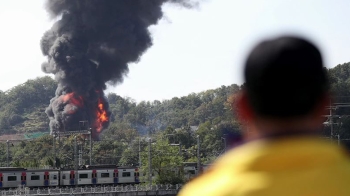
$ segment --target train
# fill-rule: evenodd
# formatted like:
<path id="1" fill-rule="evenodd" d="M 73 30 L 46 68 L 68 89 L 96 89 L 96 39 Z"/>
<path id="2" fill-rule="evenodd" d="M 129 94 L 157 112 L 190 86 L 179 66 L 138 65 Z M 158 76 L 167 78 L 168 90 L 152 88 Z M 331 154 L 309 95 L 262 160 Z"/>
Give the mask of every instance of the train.
<path id="1" fill-rule="evenodd" d="M 30 169 L 14 167 L 0 167 L 0 189 L 15 188 L 19 186 L 32 187 L 39 188 L 48 187 L 81 186 L 106 185 L 129 184 L 139 184 L 140 182 L 139 167 L 122 167 L 114 165 L 100 165 L 98 166 L 85 166 L 78 169 Z"/>

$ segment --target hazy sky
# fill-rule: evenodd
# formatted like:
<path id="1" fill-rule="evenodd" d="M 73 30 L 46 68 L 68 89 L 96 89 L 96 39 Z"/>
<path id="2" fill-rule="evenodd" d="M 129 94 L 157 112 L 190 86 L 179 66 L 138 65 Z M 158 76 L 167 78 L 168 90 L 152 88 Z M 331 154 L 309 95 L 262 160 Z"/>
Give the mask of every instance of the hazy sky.
<path id="1" fill-rule="evenodd" d="M 114 92 L 123 97 L 128 96 L 138 101 L 145 100 L 158 100 L 169 99 L 176 96 L 181 97 L 193 92 L 197 92 L 235 83 L 242 84 L 242 64 L 247 53 L 256 42 L 263 38 L 284 33 L 301 35 L 310 39 L 316 43 L 322 51 L 327 68 L 350 61 L 350 30 L 348 22 L 350 15 L 349 11 L 350 1 L 342 0 L 246 0 L 207 0 L 199 8 L 190 10 L 172 6 L 164 6 L 165 18 L 156 26 L 150 28 L 155 44 L 145 53 L 137 64 L 130 64 L 130 71 L 122 83 L 114 87 L 109 87 L 106 92 Z M 39 44 L 41 36 L 52 24 L 43 7 L 44 0 L 0 0 L 0 90 L 5 91 L 30 79 L 45 75 L 41 70 L 41 64 L 45 59 L 41 52 Z"/>

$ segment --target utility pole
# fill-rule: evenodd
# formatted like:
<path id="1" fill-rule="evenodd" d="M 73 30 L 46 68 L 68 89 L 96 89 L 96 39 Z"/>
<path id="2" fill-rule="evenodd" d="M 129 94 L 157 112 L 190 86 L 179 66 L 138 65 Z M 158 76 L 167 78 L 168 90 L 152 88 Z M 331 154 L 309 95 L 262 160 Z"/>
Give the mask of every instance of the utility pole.
<path id="1" fill-rule="evenodd" d="M 227 146 L 226 137 L 226 133 L 223 138 L 222 136 L 221 139 L 225 140 L 224 141 L 224 152 L 226 153 Z"/>
<path id="2" fill-rule="evenodd" d="M 78 163 L 79 161 L 79 166 L 83 165 L 82 164 L 82 146 L 80 143 L 79 156 L 79 160 Z"/>
<path id="3" fill-rule="evenodd" d="M 60 138 L 60 134 L 59 131 L 57 135 L 58 139 L 58 147 L 57 151 L 59 151 L 57 153 L 59 157 L 59 163 L 58 168 L 62 167 L 61 166 L 62 161 L 61 160 L 62 156 L 60 156 L 61 142 Z M 57 167 L 57 162 L 55 166 Z"/>
<path id="4" fill-rule="evenodd" d="M 339 123 L 334 123 L 334 121 L 333 117 L 336 118 L 340 118 L 339 115 L 333 115 L 333 109 L 335 110 L 339 108 L 346 107 L 350 107 L 350 103 L 333 103 L 333 107 L 332 104 L 332 103 L 330 100 L 329 111 L 330 109 L 329 116 L 329 122 L 331 131 L 330 135 L 331 142 L 333 142 L 333 136 L 337 137 L 338 141 L 338 145 L 340 145 L 340 137 L 339 130 L 337 131 L 338 133 L 336 136 L 334 133 L 334 129 L 333 124 L 338 124 L 339 126 Z"/>
<path id="5" fill-rule="evenodd" d="M 139 140 L 138 143 L 139 141 L 138 149 L 139 163 L 139 168 L 141 168 L 141 155 L 140 151 L 141 153 L 140 142 L 140 138 L 139 136 Z"/>
<path id="6" fill-rule="evenodd" d="M 201 167 L 200 152 L 200 139 L 198 134 L 197 137 L 197 170 L 199 175 L 201 171 Z"/>
<path id="7" fill-rule="evenodd" d="M 333 139 L 333 115 L 332 110 L 333 110 L 331 102 L 330 103 L 330 125 L 331 131 L 331 135 L 330 139 L 331 137 L 331 143 Z"/>
<path id="8" fill-rule="evenodd" d="M 9 140 L 6 141 L 7 145 L 7 167 L 9 167 Z"/>
<path id="9" fill-rule="evenodd" d="M 53 136 L 53 149 L 54 159 L 53 164 L 54 162 L 54 168 L 56 168 L 56 144 L 55 140 L 56 132 Z"/>
<path id="10" fill-rule="evenodd" d="M 182 159 L 182 150 L 181 141 L 179 141 L 179 153 Z"/>
<path id="11" fill-rule="evenodd" d="M 77 154 L 77 136 L 74 136 L 74 157 L 75 173 L 75 180 L 74 178 L 75 182 L 75 186 L 77 187 L 78 177 L 78 169 Z"/>
<path id="12" fill-rule="evenodd" d="M 89 164 L 90 165 L 92 165 L 92 130 L 90 127 L 89 132 L 90 139 L 89 137 L 90 141 L 90 156 L 89 159 L 90 157 Z"/>
<path id="13" fill-rule="evenodd" d="M 149 144 L 148 155 L 149 161 L 148 159 L 149 163 L 149 182 L 151 186 L 152 183 L 152 173 L 151 158 L 151 138 L 149 138 Z"/>

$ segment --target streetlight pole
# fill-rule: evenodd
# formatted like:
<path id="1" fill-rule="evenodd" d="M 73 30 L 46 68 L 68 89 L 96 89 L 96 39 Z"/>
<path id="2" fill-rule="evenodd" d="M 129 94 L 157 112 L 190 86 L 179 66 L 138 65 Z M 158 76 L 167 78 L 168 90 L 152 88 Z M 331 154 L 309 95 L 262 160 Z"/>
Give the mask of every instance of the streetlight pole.
<path id="1" fill-rule="evenodd" d="M 149 150 L 148 148 L 149 152 L 148 150 L 148 155 L 149 161 L 148 159 L 149 163 L 149 182 L 151 186 L 152 182 L 152 174 L 151 159 L 151 138 L 149 138 Z"/>
<path id="2" fill-rule="evenodd" d="M 224 152 L 226 153 L 227 146 L 226 139 L 226 135 L 223 135 L 225 136 L 220 138 L 224 140 Z"/>
<path id="3" fill-rule="evenodd" d="M 201 167 L 200 152 L 200 139 L 198 134 L 197 136 L 197 167 L 198 175 L 201 171 Z"/>
<path id="4" fill-rule="evenodd" d="M 141 166 L 141 152 L 140 154 L 141 150 L 140 143 L 140 138 L 139 136 L 139 140 L 138 143 L 139 141 L 138 149 L 139 163 L 139 169 Z"/>
<path id="5" fill-rule="evenodd" d="M 78 163 L 79 165 L 80 166 L 81 166 L 83 161 L 82 154 L 83 149 L 82 146 L 83 146 L 80 142 L 80 147 L 78 155 L 79 159 Z"/>
<path id="6" fill-rule="evenodd" d="M 92 130 L 90 127 L 89 131 L 89 135 L 90 139 L 89 137 L 90 143 L 90 156 L 89 159 L 90 157 L 89 164 L 90 165 L 92 165 Z"/>
<path id="7" fill-rule="evenodd" d="M 181 140 L 179 143 L 179 150 L 180 152 L 179 153 L 182 159 L 182 151 Z"/>
<path id="8" fill-rule="evenodd" d="M 330 103 L 330 125 L 331 131 L 331 135 L 330 139 L 331 137 L 331 143 L 333 139 L 333 119 L 332 110 L 333 110 L 331 102 Z"/>
<path id="9" fill-rule="evenodd" d="M 56 131 L 53 136 L 53 149 L 54 159 L 53 164 L 54 162 L 54 167 L 55 169 L 57 164 L 56 161 L 56 140 L 55 142 L 56 135 Z"/>
<path id="10" fill-rule="evenodd" d="M 75 173 L 75 179 L 74 177 L 75 182 L 75 186 L 77 187 L 78 175 L 78 169 L 77 154 L 77 136 L 74 136 L 74 157 Z"/>
<path id="11" fill-rule="evenodd" d="M 7 167 L 9 167 L 9 140 L 6 141 L 7 145 Z"/>

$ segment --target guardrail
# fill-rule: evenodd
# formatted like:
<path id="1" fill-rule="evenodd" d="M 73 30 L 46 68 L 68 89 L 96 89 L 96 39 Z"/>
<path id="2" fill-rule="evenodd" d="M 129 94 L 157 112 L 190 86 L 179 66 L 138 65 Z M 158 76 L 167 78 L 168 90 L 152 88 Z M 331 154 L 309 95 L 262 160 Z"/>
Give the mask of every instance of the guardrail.
<path id="1" fill-rule="evenodd" d="M 27 187 L 19 187 L 15 189 L 2 190 L 0 196 L 17 196 L 24 195 L 28 196 L 51 195 L 90 195 L 108 193 L 134 192 L 136 196 L 138 192 L 157 192 L 157 195 L 163 195 L 158 193 L 159 191 L 164 193 L 166 195 L 173 193 L 176 194 L 180 189 L 183 185 L 178 184 L 176 185 L 139 185 L 117 186 L 109 186 L 87 187 L 54 188 L 36 189 L 30 189 Z M 145 194 L 148 195 L 150 194 Z"/>

